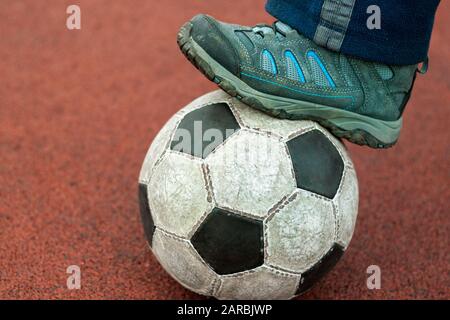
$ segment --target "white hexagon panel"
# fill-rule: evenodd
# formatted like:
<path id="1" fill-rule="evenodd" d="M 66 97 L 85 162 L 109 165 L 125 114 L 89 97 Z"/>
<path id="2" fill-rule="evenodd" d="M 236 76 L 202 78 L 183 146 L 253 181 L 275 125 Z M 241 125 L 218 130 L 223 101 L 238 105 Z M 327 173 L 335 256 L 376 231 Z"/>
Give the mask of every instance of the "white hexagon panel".
<path id="1" fill-rule="evenodd" d="M 212 200 L 209 195 L 204 178 L 201 161 L 190 157 L 186 155 L 168 151 L 156 167 L 149 183 L 148 188 L 149 189 L 148 198 L 150 203 L 150 207 L 155 225 L 163 230 L 179 236 L 187 238 L 194 230 L 196 226 L 201 220 L 213 207 Z"/>
<path id="2" fill-rule="evenodd" d="M 284 300 L 292 298 L 296 293 L 300 279 L 300 275 L 293 274 L 273 269 L 266 266 L 261 267 L 248 271 L 229 276 L 220 276 L 220 285 L 216 295 L 217 298 L 227 300 L 237 299 L 244 300 L 251 300 L 255 299 L 264 300 Z"/>
<path id="3" fill-rule="evenodd" d="M 154 167 L 156 163 L 161 157 L 168 148 L 172 138 L 172 136 L 181 118 L 179 115 L 175 115 L 169 119 L 154 139 L 147 153 L 140 171 L 139 180 L 142 183 L 148 183 Z"/>
<path id="4" fill-rule="evenodd" d="M 289 137 L 303 133 L 316 128 L 315 122 L 311 121 L 299 121 L 283 119 L 278 119 L 258 110 L 256 110 L 248 106 L 241 103 L 234 103 L 235 100 L 232 100 L 232 107 L 238 116 L 237 118 L 242 127 L 247 127 L 257 131 L 264 132 L 281 137 L 284 140 L 289 139 Z"/>
<path id="5" fill-rule="evenodd" d="M 353 166 L 351 167 L 346 167 L 344 173 L 340 188 L 334 200 L 336 206 L 337 224 L 337 242 L 345 248 L 347 248 L 353 235 L 357 218 L 359 194 L 358 183 L 356 172 Z"/>
<path id="6" fill-rule="evenodd" d="M 156 229 L 153 238 L 153 251 L 158 260 L 165 269 L 177 280 L 184 286 L 189 289 L 205 295 L 212 295 L 213 287 L 214 282 L 217 278 L 216 274 L 208 267 L 192 246 L 190 242 L 172 235 L 168 234 Z"/>
<path id="7" fill-rule="evenodd" d="M 206 162 L 208 166 L 215 200 L 218 206 L 229 208 L 233 211 L 244 213 L 259 217 L 266 217 L 270 209 L 296 188 L 295 178 L 285 144 L 277 138 L 264 134 L 242 129 L 239 133 L 229 139 L 214 152 L 207 157 Z"/>
<path id="8" fill-rule="evenodd" d="M 283 203 L 280 207 L 266 222 L 266 247 L 267 255 L 266 260 L 268 264 L 293 272 L 301 273 L 311 268 L 332 247 L 335 237 L 335 218 L 333 210 L 332 202 L 309 192 L 302 190 L 298 190 Z"/>

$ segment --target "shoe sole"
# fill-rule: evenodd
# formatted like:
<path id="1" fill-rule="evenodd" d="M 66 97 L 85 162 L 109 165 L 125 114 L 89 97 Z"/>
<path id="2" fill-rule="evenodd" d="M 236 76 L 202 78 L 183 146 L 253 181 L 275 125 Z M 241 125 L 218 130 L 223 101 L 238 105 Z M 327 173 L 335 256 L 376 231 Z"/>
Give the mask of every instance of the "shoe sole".
<path id="1" fill-rule="evenodd" d="M 271 95 L 255 90 L 226 69 L 206 53 L 191 37 L 192 24 L 188 21 L 179 31 L 177 41 L 181 50 L 188 60 L 210 80 L 214 82 L 222 89 L 230 95 L 250 106 L 278 118 L 294 120 L 314 120 L 327 129 L 335 136 L 346 139 L 355 144 L 368 146 L 372 148 L 389 148 L 397 142 L 402 125 L 402 118 L 396 121 L 384 121 L 361 115 L 352 112 L 323 105 Z"/>

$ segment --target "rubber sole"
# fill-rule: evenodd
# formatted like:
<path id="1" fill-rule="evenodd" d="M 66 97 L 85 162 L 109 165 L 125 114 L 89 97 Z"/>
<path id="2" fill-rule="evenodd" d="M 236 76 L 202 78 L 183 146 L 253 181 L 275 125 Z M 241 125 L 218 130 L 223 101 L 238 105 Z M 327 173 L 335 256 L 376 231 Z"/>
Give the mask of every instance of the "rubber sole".
<path id="1" fill-rule="evenodd" d="M 227 70 L 205 52 L 191 37 L 192 24 L 188 21 L 179 31 L 177 41 L 180 48 L 189 61 L 211 81 L 215 82 L 218 86 L 230 95 L 250 106 L 278 118 L 296 120 L 314 120 L 327 129 L 335 136 L 346 139 L 353 143 L 374 148 L 389 148 L 397 142 L 402 124 L 402 119 L 395 121 L 383 121 L 332 107 L 266 94 L 253 89 L 240 79 Z"/>

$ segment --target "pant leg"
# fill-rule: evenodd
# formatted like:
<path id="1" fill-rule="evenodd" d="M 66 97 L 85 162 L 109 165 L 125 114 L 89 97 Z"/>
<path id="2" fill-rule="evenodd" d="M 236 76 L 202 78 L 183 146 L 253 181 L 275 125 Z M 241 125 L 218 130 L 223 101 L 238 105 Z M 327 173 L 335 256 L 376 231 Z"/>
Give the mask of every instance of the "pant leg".
<path id="1" fill-rule="evenodd" d="M 435 14 L 440 0 L 285 0 L 267 0 L 266 9 L 271 15 L 291 26 L 316 43 L 329 49 L 357 57 L 366 60 L 395 65 L 405 65 L 416 64 L 425 60 L 427 56 Z M 367 22 L 372 13 L 367 13 L 368 7 L 376 4 L 380 9 L 380 29 L 368 29 Z"/>

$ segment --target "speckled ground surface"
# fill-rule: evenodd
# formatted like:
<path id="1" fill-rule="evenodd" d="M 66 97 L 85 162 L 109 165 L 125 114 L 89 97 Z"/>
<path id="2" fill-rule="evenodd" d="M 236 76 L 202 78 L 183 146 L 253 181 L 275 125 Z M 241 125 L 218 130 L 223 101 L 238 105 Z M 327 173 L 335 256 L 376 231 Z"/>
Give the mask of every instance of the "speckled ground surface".
<path id="1" fill-rule="evenodd" d="M 137 180 L 140 166 L 149 144 L 163 123 L 178 109 L 196 97 L 216 88 L 192 67 L 178 51 L 175 39 L 179 26 L 197 12 L 206 12 L 227 21 L 251 24 L 272 19 L 263 11 L 263 0 L 234 2 L 221 0 L 199 1 L 137 1 L 77 0 L 82 9 L 82 31 L 69 31 L 65 28 L 66 8 L 71 1 L 1 0 L 0 5 L 0 299 L 34 299 L 41 298 L 197 299 L 201 297 L 182 288 L 164 272 L 147 249 L 139 219 L 137 197 Z M 430 73 L 419 79 L 405 118 L 404 129 L 398 145 L 384 152 L 349 145 L 360 180 L 360 211 L 354 238 L 344 258 L 330 274 L 303 299 L 385 299 L 450 298 L 449 182 L 450 56 L 450 3 L 443 1 L 438 13 L 430 54 Z M 374 263 L 382 269 L 382 290 L 371 291 L 366 288 L 366 268 Z M 79 264 L 82 271 L 82 289 L 71 291 L 66 288 L 66 267 Z"/>

